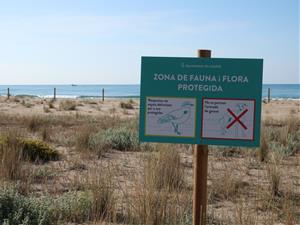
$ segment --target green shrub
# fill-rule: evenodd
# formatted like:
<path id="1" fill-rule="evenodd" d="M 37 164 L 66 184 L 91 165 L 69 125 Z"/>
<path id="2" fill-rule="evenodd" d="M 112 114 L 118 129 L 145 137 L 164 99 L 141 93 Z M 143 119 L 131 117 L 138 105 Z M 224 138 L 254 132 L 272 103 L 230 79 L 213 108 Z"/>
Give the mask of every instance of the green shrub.
<path id="1" fill-rule="evenodd" d="M 103 132 L 99 132 L 95 134 L 91 134 L 88 141 L 88 148 L 97 153 L 98 157 L 100 157 L 105 153 L 111 148 L 110 144 L 106 141 L 104 137 Z"/>
<path id="2" fill-rule="evenodd" d="M 41 141 L 37 140 L 24 140 L 23 143 L 23 156 L 25 159 L 29 159 L 31 161 L 42 160 L 40 161 L 46 162 L 52 160 L 58 160 L 59 156 L 58 152 L 54 149 L 45 143 Z"/>
<path id="3" fill-rule="evenodd" d="M 148 143 L 139 143 L 138 136 L 138 121 L 136 118 L 124 121 L 118 121 L 122 124 L 117 127 L 108 127 L 104 130 L 102 130 L 95 134 L 91 134 L 89 138 L 88 145 L 89 149 L 93 150 L 97 152 L 99 156 L 111 149 L 123 151 L 152 151 L 155 145 Z"/>
<path id="4" fill-rule="evenodd" d="M 54 219 L 53 215 L 54 209 L 51 205 L 52 203 L 50 198 L 42 198 L 38 199 L 34 198 L 26 197 L 19 194 L 14 187 L 0 187 L 0 224 L 18 225 L 22 224 L 23 225 L 48 225 L 53 224 Z"/>
<path id="5" fill-rule="evenodd" d="M 291 125 L 284 125 L 286 126 L 278 127 L 265 127 L 264 131 L 264 135 L 267 143 L 268 149 L 268 151 L 273 152 L 277 152 L 281 154 L 283 155 L 281 156 L 290 156 L 295 154 L 300 148 L 300 131 L 295 128 L 291 129 Z"/>
<path id="6" fill-rule="evenodd" d="M 90 192 L 70 192 L 63 195 L 63 196 L 56 200 L 57 216 L 59 219 L 61 221 L 77 223 L 82 223 L 89 220 L 92 206 L 92 202 L 93 198 Z"/>
<path id="7" fill-rule="evenodd" d="M 139 144 L 138 139 L 137 132 L 131 129 L 126 126 L 122 127 L 116 128 L 110 128 L 106 130 L 99 132 L 94 135 L 91 136 L 89 140 L 89 145 L 91 149 L 101 150 L 102 149 L 114 149 L 122 151 L 133 150 L 138 150 L 139 148 Z"/>
<path id="8" fill-rule="evenodd" d="M 90 220 L 92 211 L 93 197 L 90 192 L 69 192 L 56 199 L 49 196 L 40 198 L 32 197 L 27 197 L 20 194 L 15 187 L 9 186 L 7 187 L 0 187 L 0 224 L 19 225 L 41 225 L 66 224 L 58 222 L 65 222 L 82 223 Z"/>

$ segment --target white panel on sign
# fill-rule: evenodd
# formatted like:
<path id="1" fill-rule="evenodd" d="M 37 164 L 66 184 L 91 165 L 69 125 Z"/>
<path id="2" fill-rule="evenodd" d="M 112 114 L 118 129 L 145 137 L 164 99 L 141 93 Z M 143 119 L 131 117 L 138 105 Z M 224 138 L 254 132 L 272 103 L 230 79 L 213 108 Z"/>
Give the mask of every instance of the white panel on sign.
<path id="1" fill-rule="evenodd" d="M 195 137 L 195 117 L 196 99 L 192 98 L 183 98 L 161 97 L 147 97 L 146 104 L 146 118 L 145 135 L 173 136 L 182 137 Z"/>
<path id="2" fill-rule="evenodd" d="M 245 140 L 253 140 L 254 138 L 255 109 L 255 100 L 245 99 L 220 99 L 204 98 L 202 107 L 202 132 L 201 137 L 211 139 L 222 139 Z"/>

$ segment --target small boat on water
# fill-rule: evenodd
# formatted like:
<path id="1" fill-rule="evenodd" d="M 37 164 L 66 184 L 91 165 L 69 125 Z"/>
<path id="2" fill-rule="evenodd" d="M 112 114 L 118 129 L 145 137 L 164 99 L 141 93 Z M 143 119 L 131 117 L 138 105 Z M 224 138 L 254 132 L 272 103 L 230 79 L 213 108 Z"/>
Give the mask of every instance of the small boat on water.
<path id="1" fill-rule="evenodd" d="M 73 84 L 70 85 L 73 86 L 77 86 L 79 85 Z"/>

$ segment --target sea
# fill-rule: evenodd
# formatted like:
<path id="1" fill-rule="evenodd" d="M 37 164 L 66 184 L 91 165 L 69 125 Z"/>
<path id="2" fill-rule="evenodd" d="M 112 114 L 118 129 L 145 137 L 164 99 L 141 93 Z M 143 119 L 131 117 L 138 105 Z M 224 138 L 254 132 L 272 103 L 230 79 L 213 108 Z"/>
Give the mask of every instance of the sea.
<path id="1" fill-rule="evenodd" d="M 104 89 L 104 94 L 106 98 L 138 98 L 140 94 L 140 85 L 137 84 L 129 85 L 81 85 L 69 84 L 71 85 L 0 85 L 0 96 L 7 96 L 7 90 L 9 87 L 10 95 L 15 96 L 31 96 L 43 98 L 53 98 L 54 88 L 56 88 L 56 98 L 97 98 L 101 97 Z M 269 87 L 271 91 L 271 98 L 280 100 L 281 99 L 300 100 L 300 84 L 263 84 L 262 97 L 263 99 L 267 98 L 268 94 Z"/>

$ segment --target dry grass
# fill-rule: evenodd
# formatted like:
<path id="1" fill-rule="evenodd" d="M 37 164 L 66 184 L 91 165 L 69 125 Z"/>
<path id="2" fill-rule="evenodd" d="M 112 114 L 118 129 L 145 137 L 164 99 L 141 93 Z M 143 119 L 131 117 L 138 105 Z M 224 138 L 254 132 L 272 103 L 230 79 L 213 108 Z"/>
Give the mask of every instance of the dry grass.
<path id="1" fill-rule="evenodd" d="M 213 169 L 218 171 L 211 177 L 211 184 L 209 188 L 209 202 L 213 203 L 215 202 L 219 202 L 225 200 L 233 201 L 240 196 L 240 194 L 243 190 L 244 189 L 249 187 L 249 183 L 240 179 L 237 178 L 232 172 L 233 168 L 237 168 L 233 166 L 229 166 L 225 164 L 222 164 L 220 169 Z"/>
<path id="2" fill-rule="evenodd" d="M 34 132 L 38 130 L 44 123 L 40 116 L 36 115 L 32 115 L 34 116 L 24 118 L 25 122 L 26 124 L 27 122 L 27 125 L 30 131 Z"/>
<path id="3" fill-rule="evenodd" d="M 279 167 L 281 159 L 281 156 L 277 153 L 272 153 L 271 157 L 270 158 L 270 162 L 267 166 L 267 175 L 270 187 L 269 188 L 273 197 L 278 197 L 281 195 L 280 188 L 279 190 L 280 186 L 281 176 Z"/>
<path id="4" fill-rule="evenodd" d="M 75 145 L 75 149 L 80 152 L 88 152 L 89 149 L 90 151 L 90 146 L 89 144 L 91 135 L 95 133 L 96 131 L 96 127 L 92 124 L 85 124 L 87 125 L 83 125 L 77 130 L 76 134 Z"/>
<path id="5" fill-rule="evenodd" d="M 143 172 L 140 176 L 136 176 L 132 194 L 128 194 L 129 207 L 127 210 L 127 224 L 133 224 L 158 225 L 186 224 L 191 218 L 191 194 L 183 189 L 184 185 L 185 187 L 183 170 L 178 153 L 163 148 L 157 153 L 151 154 L 146 159 L 144 166 Z"/>
<path id="6" fill-rule="evenodd" d="M 111 222 L 116 221 L 116 213 L 117 215 L 116 202 L 115 186 L 114 179 L 115 173 L 112 169 L 108 167 L 103 169 L 100 171 L 94 169 L 89 173 L 85 182 L 86 188 L 91 191 L 93 197 L 92 204 L 90 219 L 93 221 L 109 221 Z"/>
<path id="7" fill-rule="evenodd" d="M 41 131 L 41 136 L 43 141 L 49 142 L 51 141 L 52 131 L 49 127 L 45 126 L 44 126 Z"/>
<path id="8" fill-rule="evenodd" d="M 23 146 L 19 139 L 20 139 L 21 135 L 15 130 L 13 130 L 8 132 L 5 136 L 0 137 L 0 172 L 1 178 L 15 180 L 20 178 L 23 174 L 22 167 L 23 163 L 22 158 L 23 158 L 22 153 Z"/>
<path id="9" fill-rule="evenodd" d="M 154 188 L 159 190 L 164 189 L 168 191 L 181 190 L 186 187 L 185 172 L 184 167 L 182 166 L 179 153 L 175 150 L 170 150 L 167 145 L 161 145 L 158 150 L 158 152 L 150 156 L 146 161 L 146 169 L 145 167 L 146 178 L 150 180 L 146 181 L 150 185 L 154 185 Z"/>
<path id="10" fill-rule="evenodd" d="M 263 126 L 261 130 L 261 142 L 259 150 L 259 157 L 261 162 L 263 162 L 267 159 L 268 155 L 268 150 L 269 152 L 268 147 L 269 149 L 268 145 L 268 141 L 267 138 L 268 138 L 266 133 L 267 131 L 265 127 Z"/>
<path id="11" fill-rule="evenodd" d="M 256 225 L 257 223 L 257 216 L 253 212 L 245 200 L 239 200 L 237 204 L 236 205 L 234 214 L 233 223 L 231 224 L 238 225 Z"/>

